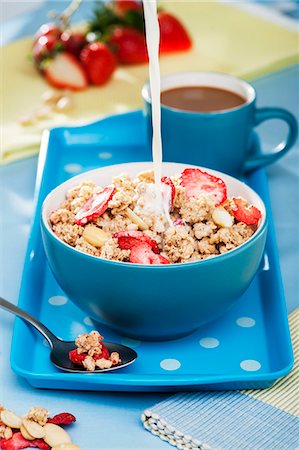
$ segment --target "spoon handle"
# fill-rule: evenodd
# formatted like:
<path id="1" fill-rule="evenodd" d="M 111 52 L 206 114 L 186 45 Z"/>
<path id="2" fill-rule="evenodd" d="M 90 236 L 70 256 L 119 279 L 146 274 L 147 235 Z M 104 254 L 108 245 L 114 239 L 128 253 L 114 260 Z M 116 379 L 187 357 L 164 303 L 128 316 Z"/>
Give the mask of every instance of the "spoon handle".
<path id="1" fill-rule="evenodd" d="M 29 323 L 34 327 L 45 337 L 52 348 L 53 348 L 55 342 L 59 340 L 50 330 L 39 321 L 29 314 L 15 305 L 11 303 L 0 297 L 0 308 L 1 308 L 14 314 Z"/>

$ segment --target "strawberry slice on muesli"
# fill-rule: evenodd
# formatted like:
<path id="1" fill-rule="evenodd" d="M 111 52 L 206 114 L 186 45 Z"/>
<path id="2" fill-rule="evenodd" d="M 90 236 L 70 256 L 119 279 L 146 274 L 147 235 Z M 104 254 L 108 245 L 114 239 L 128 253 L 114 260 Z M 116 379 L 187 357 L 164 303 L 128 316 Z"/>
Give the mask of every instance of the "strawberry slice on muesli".
<path id="1" fill-rule="evenodd" d="M 75 220 L 77 224 L 83 226 L 90 221 L 100 216 L 107 210 L 109 201 L 112 199 L 116 189 L 114 185 L 109 185 L 103 189 L 100 193 L 93 194 L 88 200 L 80 209 L 75 216 Z"/>
<path id="2" fill-rule="evenodd" d="M 159 249 L 157 244 L 155 240 L 154 240 L 144 233 L 140 231 L 125 231 L 121 232 L 118 232 L 113 235 L 113 238 L 116 238 L 118 241 L 118 246 L 123 250 L 131 250 L 135 246 L 141 243 L 145 243 L 150 246 L 152 251 L 157 254 L 159 253 Z"/>
<path id="3" fill-rule="evenodd" d="M 215 176 L 196 168 L 187 168 L 181 173 L 180 180 L 181 178 L 180 185 L 184 187 L 187 199 L 192 197 L 198 199 L 202 195 L 210 195 L 214 197 L 215 201 L 215 206 L 222 204 L 227 198 L 227 191 L 225 182 L 221 179 Z"/>
<path id="4" fill-rule="evenodd" d="M 149 245 L 145 242 L 140 242 L 132 247 L 130 255 L 130 262 L 133 263 L 147 265 L 159 265 L 170 264 L 170 263 L 166 258 L 159 254 L 154 253 Z"/>
<path id="5" fill-rule="evenodd" d="M 161 178 L 161 181 L 164 185 L 162 189 L 162 195 L 168 195 L 169 197 L 169 208 L 171 208 L 173 204 L 175 196 L 175 186 L 170 177 L 166 176 L 165 176 Z M 167 186 L 166 190 L 165 187 L 165 186 Z"/>
<path id="6" fill-rule="evenodd" d="M 248 202 L 241 197 L 232 197 L 232 202 L 233 206 L 232 206 L 231 210 L 235 218 L 235 219 L 248 225 L 257 225 L 262 215 L 260 210 L 252 204 L 248 204 Z"/>

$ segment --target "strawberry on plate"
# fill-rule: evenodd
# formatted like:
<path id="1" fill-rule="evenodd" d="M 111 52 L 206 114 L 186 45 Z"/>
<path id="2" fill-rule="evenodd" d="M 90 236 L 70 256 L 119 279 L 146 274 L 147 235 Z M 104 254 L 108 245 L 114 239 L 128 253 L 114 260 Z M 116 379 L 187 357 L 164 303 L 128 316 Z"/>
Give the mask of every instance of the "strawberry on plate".
<path id="1" fill-rule="evenodd" d="M 34 44 L 32 48 L 32 55 L 35 62 L 38 66 L 45 59 L 55 55 L 53 54 L 61 49 L 61 43 L 56 37 L 49 35 L 47 36 L 42 36 L 37 39 Z"/>
<path id="2" fill-rule="evenodd" d="M 118 14 L 123 15 L 124 15 L 129 11 L 142 11 L 142 4 L 140 1 L 136 0 L 115 0 L 114 3 L 114 7 Z"/>
<path id="3" fill-rule="evenodd" d="M 143 33 L 133 28 L 119 26 L 114 28 L 110 35 L 109 42 L 114 50 L 118 60 L 122 64 L 133 64 L 144 63 L 148 61 L 148 56 L 145 37 Z"/>
<path id="4" fill-rule="evenodd" d="M 45 23 L 47 24 L 42 24 L 35 34 L 35 39 L 38 40 L 41 36 L 45 36 L 49 37 L 49 36 L 59 39 L 62 32 L 61 28 L 55 23 Z"/>
<path id="5" fill-rule="evenodd" d="M 180 51 L 184 51 L 189 50 L 192 46 L 192 42 L 190 37 L 187 31 L 183 25 L 176 17 L 169 13 L 164 11 L 158 12 L 158 17 L 160 28 L 160 53 L 166 53 Z"/>
<path id="6" fill-rule="evenodd" d="M 76 417 L 72 414 L 67 412 L 63 412 L 58 414 L 57 414 L 51 418 L 48 418 L 47 423 L 50 423 L 58 425 L 68 425 L 74 422 L 76 422 Z"/>
<path id="7" fill-rule="evenodd" d="M 88 222 L 100 216 L 107 210 L 109 201 L 111 200 L 114 194 L 116 189 L 114 185 L 109 185 L 103 189 L 100 193 L 94 194 L 90 197 L 88 201 L 83 205 L 77 213 L 75 217 L 76 223 L 83 226 Z"/>
<path id="8" fill-rule="evenodd" d="M 181 180 L 180 184 L 185 188 L 187 198 L 192 197 L 198 199 L 202 195 L 212 195 L 215 200 L 215 205 L 217 206 L 221 204 L 226 200 L 227 196 L 227 191 L 225 182 L 221 179 L 208 173 L 196 168 L 187 168 L 182 172 L 181 176 Z"/>
<path id="9" fill-rule="evenodd" d="M 67 52 L 59 53 L 51 60 L 45 65 L 44 74 L 48 82 L 54 87 L 64 89 L 64 88 L 74 90 L 84 90 L 87 86 L 87 82 L 86 75 L 82 67 L 77 60 L 73 55 Z"/>
<path id="10" fill-rule="evenodd" d="M 86 44 L 86 39 L 85 35 L 81 32 L 77 31 L 73 32 L 68 31 L 64 31 L 60 37 L 61 43 L 64 47 L 65 51 L 66 51 L 72 54 L 78 58 L 79 58 L 82 49 Z"/>
<path id="11" fill-rule="evenodd" d="M 88 78 L 91 83 L 95 85 L 102 85 L 106 83 L 111 77 L 116 68 L 117 64 L 116 58 L 112 52 L 105 43 L 99 42 L 95 42 L 86 46 L 81 52 L 80 57 L 81 62 L 85 68 Z"/>
<path id="12" fill-rule="evenodd" d="M 118 239 L 118 244 L 121 249 L 126 250 L 130 249 L 130 251 L 133 247 L 142 243 L 146 243 L 151 249 L 154 253 L 158 254 L 159 253 L 159 249 L 157 244 L 155 240 L 151 239 L 149 236 L 144 233 L 140 231 L 124 231 L 122 232 L 118 232 L 113 235 L 113 239 L 114 238 Z"/>
<path id="13" fill-rule="evenodd" d="M 261 211 L 253 205 L 248 205 L 247 201 L 240 197 L 234 197 L 233 196 L 232 201 L 234 205 L 231 209 L 235 219 L 248 225 L 257 225 L 259 221 L 261 218 Z"/>
<path id="14" fill-rule="evenodd" d="M 145 242 L 139 242 L 138 244 L 132 247 L 130 255 L 130 262 L 133 263 L 147 265 L 159 265 L 170 264 L 168 260 L 166 258 L 159 254 L 154 253 L 149 245 Z"/>

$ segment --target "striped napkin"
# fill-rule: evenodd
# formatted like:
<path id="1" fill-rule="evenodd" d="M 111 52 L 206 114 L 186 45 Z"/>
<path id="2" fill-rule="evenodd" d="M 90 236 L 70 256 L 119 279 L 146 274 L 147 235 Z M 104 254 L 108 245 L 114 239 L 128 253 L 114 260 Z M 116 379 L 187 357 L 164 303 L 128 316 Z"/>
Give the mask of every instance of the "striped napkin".
<path id="1" fill-rule="evenodd" d="M 145 428 L 165 441 L 182 450 L 290 450 L 299 449 L 299 366 L 299 343 L 298 328 L 299 308 L 289 315 L 289 321 L 295 357 L 294 369 L 285 377 L 274 384 L 270 389 L 234 391 L 183 393 L 177 394 L 145 411 L 141 417 Z"/>

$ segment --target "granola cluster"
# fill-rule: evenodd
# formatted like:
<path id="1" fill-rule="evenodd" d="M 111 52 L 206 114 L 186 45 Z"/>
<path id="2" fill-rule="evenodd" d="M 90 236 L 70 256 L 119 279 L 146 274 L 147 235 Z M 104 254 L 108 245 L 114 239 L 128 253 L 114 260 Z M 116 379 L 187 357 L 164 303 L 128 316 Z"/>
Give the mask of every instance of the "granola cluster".
<path id="1" fill-rule="evenodd" d="M 116 352 L 112 352 L 110 354 L 106 346 L 101 342 L 104 338 L 100 334 L 98 331 L 91 331 L 89 334 L 85 333 L 78 336 L 75 342 L 77 348 L 69 352 L 69 357 L 72 362 L 76 365 L 80 365 L 84 367 L 87 371 L 93 372 L 97 369 L 108 369 L 115 365 L 119 364 L 121 362 L 120 355 Z"/>
<path id="2" fill-rule="evenodd" d="M 115 261 L 151 264 L 184 263 L 206 259 L 232 250 L 248 240 L 256 231 L 261 214 L 259 210 L 239 197 L 230 199 L 226 195 L 226 188 L 223 181 L 203 172 L 197 169 L 186 169 L 192 172 L 185 175 L 182 183 L 183 174 L 171 177 L 165 177 L 162 186 L 162 195 L 168 211 L 153 211 L 153 199 L 155 195 L 154 175 L 152 171 L 141 172 L 133 181 L 126 172 L 113 178 L 111 185 L 105 188 L 97 186 L 92 182 L 84 182 L 67 192 L 66 199 L 57 210 L 52 212 L 50 219 L 51 226 L 57 237 L 74 248 L 94 256 Z M 158 246 L 156 250 L 143 240 L 143 247 L 137 252 L 136 245 L 125 243 L 120 238 L 123 232 L 133 235 L 138 240 L 136 232 L 150 238 Z M 205 184 L 201 183 L 203 187 L 198 192 L 198 184 L 194 187 L 194 177 L 203 177 L 202 173 L 206 176 L 211 186 L 204 192 Z"/>

